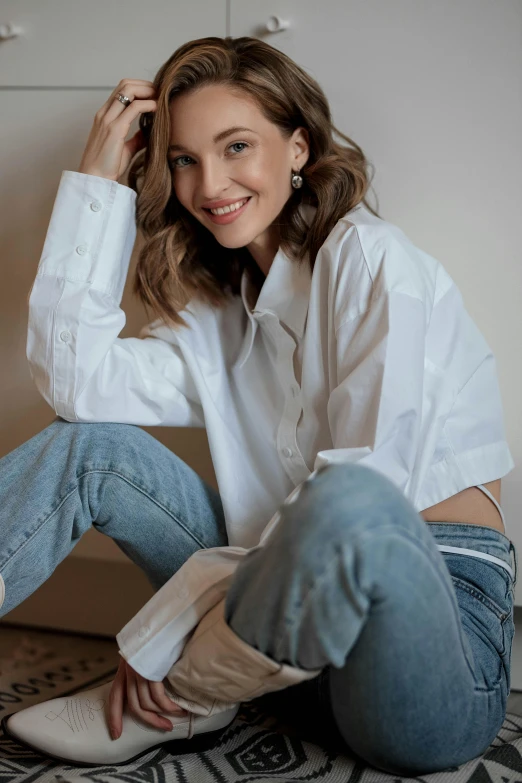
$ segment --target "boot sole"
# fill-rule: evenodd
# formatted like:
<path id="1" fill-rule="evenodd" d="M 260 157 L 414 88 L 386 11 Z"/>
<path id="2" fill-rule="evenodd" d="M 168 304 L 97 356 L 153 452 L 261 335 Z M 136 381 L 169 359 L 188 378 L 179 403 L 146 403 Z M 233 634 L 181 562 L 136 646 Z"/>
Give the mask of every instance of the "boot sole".
<path id="1" fill-rule="evenodd" d="M 157 749 L 164 748 L 174 756 L 210 750 L 214 747 L 219 739 L 227 730 L 233 722 L 220 729 L 195 735 L 191 739 L 184 738 L 173 740 L 168 740 L 149 747 L 140 753 L 123 761 L 117 762 L 91 762 L 77 761 L 61 757 L 41 750 L 11 734 L 8 729 L 7 724 L 8 720 L 15 712 L 3 717 L 0 726 L 6 736 L 16 743 L 31 750 L 40 756 L 57 760 L 72 766 L 91 767 L 97 767 L 102 766 L 107 767 L 127 765 Z"/>

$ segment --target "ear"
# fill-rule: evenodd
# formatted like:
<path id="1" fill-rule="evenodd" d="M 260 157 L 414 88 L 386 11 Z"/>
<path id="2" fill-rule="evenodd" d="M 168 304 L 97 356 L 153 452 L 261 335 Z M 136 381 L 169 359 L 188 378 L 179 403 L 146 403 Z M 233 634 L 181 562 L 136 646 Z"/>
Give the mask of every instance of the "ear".
<path id="1" fill-rule="evenodd" d="M 303 127 L 299 127 L 294 132 L 291 139 L 292 161 L 292 166 L 293 170 L 301 170 L 308 160 L 310 152 L 309 141 L 309 135 L 307 129 Z"/>

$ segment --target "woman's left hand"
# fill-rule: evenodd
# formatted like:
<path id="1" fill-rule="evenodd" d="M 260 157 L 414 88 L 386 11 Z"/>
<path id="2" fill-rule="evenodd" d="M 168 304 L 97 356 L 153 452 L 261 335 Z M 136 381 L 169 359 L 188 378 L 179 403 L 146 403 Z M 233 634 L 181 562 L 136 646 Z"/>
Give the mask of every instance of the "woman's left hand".
<path id="1" fill-rule="evenodd" d="M 171 722 L 157 713 L 168 713 L 179 716 L 187 715 L 188 711 L 183 709 L 176 704 L 166 695 L 164 686 L 162 682 L 151 681 L 143 677 L 132 668 L 122 657 L 109 696 L 109 728 L 112 738 L 116 739 L 121 735 L 123 711 L 126 699 L 130 711 L 135 717 L 157 729 L 172 730 Z"/>

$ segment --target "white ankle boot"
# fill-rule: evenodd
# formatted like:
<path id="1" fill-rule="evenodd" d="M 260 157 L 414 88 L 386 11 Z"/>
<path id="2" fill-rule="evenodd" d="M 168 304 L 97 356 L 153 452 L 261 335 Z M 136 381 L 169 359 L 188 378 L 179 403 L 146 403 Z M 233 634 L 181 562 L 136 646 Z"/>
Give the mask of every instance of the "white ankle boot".
<path id="1" fill-rule="evenodd" d="M 95 688 L 79 692 L 71 696 L 57 698 L 34 705 L 3 718 L 1 725 L 7 736 L 46 756 L 80 766 L 126 764 L 163 745 L 174 755 L 207 750 L 215 745 L 219 736 L 234 719 L 239 709 L 239 704 L 206 718 L 193 714 L 182 716 L 160 713 L 174 725 L 171 731 L 157 729 L 140 721 L 129 712 L 126 703 L 123 711 L 122 732 L 118 739 L 113 740 L 110 734 L 108 721 L 109 695 L 112 685 L 112 681 Z"/>
<path id="2" fill-rule="evenodd" d="M 124 707 L 122 733 L 116 741 L 111 738 L 108 725 L 108 700 L 113 681 L 96 688 L 34 705 L 4 718 L 1 725 L 9 736 L 50 757 L 82 766 L 106 764 L 125 764 L 166 743 L 173 755 L 208 749 L 215 745 L 217 738 L 236 716 L 241 702 L 248 701 L 269 692 L 282 689 L 320 675 L 321 669 L 307 670 L 274 661 L 239 638 L 226 623 L 224 617 L 225 598 L 202 618 L 184 648 L 181 656 L 164 679 L 165 691 L 171 700 L 190 712 L 185 716 L 164 715 L 173 725 L 172 731 L 159 730 L 140 722 Z"/>

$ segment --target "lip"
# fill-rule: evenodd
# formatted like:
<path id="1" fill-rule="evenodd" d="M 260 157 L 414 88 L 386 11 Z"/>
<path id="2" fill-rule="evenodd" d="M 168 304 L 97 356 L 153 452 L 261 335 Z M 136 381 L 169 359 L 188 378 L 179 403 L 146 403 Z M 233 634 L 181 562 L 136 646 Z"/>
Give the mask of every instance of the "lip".
<path id="1" fill-rule="evenodd" d="M 217 224 L 227 224 L 232 222 L 242 215 L 248 206 L 251 200 L 251 197 L 248 197 L 248 199 L 242 207 L 232 212 L 227 213 L 223 215 L 214 215 L 207 209 L 204 210 L 211 221 Z"/>
<path id="2" fill-rule="evenodd" d="M 208 202 L 201 205 L 202 208 L 209 209 L 221 208 L 238 202 L 245 198 L 249 198 L 247 195 L 242 197 L 238 197 L 231 199 L 224 199 L 219 201 L 213 202 Z"/>

